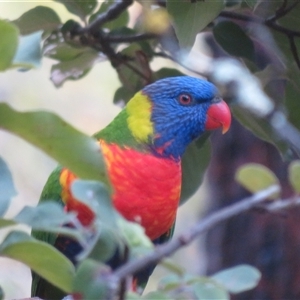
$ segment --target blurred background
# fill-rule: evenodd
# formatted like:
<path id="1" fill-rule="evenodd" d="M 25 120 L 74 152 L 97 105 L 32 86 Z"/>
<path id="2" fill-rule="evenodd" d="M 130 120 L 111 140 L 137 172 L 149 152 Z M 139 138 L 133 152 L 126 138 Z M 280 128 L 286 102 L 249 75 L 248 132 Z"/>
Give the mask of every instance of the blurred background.
<path id="1" fill-rule="evenodd" d="M 54 112 L 81 131 L 90 135 L 107 125 L 121 109 L 112 103 L 113 96 L 116 90 L 120 85 L 117 75 L 108 62 L 102 62 L 92 68 L 89 74 L 77 82 L 68 81 L 58 90 L 49 79 L 51 66 L 55 62 L 48 59 L 43 59 L 41 68 L 25 72 L 20 72 L 16 70 L 11 70 L 0 74 L 0 100 L 9 103 L 15 110 L 24 111 L 44 110 Z M 10 217 L 15 215 L 26 205 L 36 205 L 43 187 L 49 175 L 56 165 L 55 161 L 36 148 L 10 133 L 0 131 L 0 155 L 6 162 L 11 170 L 18 195 L 13 200 L 6 216 Z M 29 297 L 30 293 L 31 277 L 30 270 L 22 264 L 5 258 L 0 258 L 0 284 L 4 289 L 6 299 L 18 299 Z M 9 2 L 0 2 L 0 18 L 12 20 L 17 19 L 26 11 L 38 5 L 49 6 L 58 12 L 63 22 L 69 19 L 69 14 L 60 3 L 45 1 L 36 2 L 21 1 L 17 3 Z M 176 234 L 185 228 L 195 223 L 204 204 L 205 188 L 203 187 L 193 198 L 180 208 L 176 230 Z M 175 260 L 191 272 L 203 272 L 205 268 L 205 260 L 204 253 L 199 246 L 199 240 L 175 254 Z M 148 291 L 155 287 L 158 278 L 164 274 L 163 268 L 157 268 L 148 285 Z M 154 70 L 166 65 L 166 60 L 157 59 L 153 62 Z M 137 5 L 130 9 L 132 16 L 139 9 Z M 1 241 L 5 236 L 8 230 L 1 230 L 0 235 Z M 203 62 L 203 66 L 207 65 L 208 57 Z M 29 227 L 21 229 L 29 231 Z M 168 61 L 169 65 L 173 67 L 172 63 Z"/>

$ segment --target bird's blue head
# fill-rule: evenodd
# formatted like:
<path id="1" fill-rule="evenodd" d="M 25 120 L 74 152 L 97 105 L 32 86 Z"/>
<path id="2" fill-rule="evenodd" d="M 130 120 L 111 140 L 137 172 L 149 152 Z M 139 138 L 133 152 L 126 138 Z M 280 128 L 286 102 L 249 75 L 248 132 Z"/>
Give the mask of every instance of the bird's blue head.
<path id="1" fill-rule="evenodd" d="M 135 97 L 136 99 L 135 104 L 129 104 L 128 110 L 134 111 L 136 120 L 141 120 L 140 124 L 135 123 L 134 125 L 136 132 L 141 132 L 143 136 L 147 136 L 147 140 L 155 154 L 177 159 L 181 157 L 190 142 L 201 135 L 204 131 L 223 127 L 223 132 L 229 128 L 231 119 L 231 115 L 228 107 L 224 101 L 219 97 L 217 89 L 213 84 L 207 81 L 187 76 L 181 76 L 177 77 L 165 78 L 147 86 L 139 93 Z M 136 117 L 139 111 L 140 116 Z"/>

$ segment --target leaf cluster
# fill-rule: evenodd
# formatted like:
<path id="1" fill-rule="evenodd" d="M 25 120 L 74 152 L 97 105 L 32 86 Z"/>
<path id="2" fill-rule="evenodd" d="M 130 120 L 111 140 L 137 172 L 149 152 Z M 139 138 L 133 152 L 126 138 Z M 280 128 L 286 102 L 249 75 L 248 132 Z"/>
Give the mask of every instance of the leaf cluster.
<path id="1" fill-rule="evenodd" d="M 134 2 L 129 0 L 117 1 L 106 0 L 100 5 L 96 0 L 70 1 L 56 0 L 74 16 L 64 24 L 58 12 L 48 7 L 38 6 L 26 12 L 16 20 L 0 20 L 0 71 L 8 71 L 13 68 L 24 71 L 39 67 L 44 57 L 52 59 L 51 80 L 56 87 L 62 87 L 67 80 L 78 80 L 87 75 L 94 65 L 108 59 L 118 75 L 121 85 L 115 93 L 113 103 L 124 104 L 142 87 L 160 78 L 180 75 L 184 71 L 198 71 L 185 64 L 186 53 L 199 42 L 196 37 L 200 32 L 205 36 L 207 43 L 214 55 L 230 56 L 239 59 L 259 81 L 263 89 L 274 101 L 276 110 L 283 112 L 296 128 L 300 129 L 298 105 L 300 61 L 298 52 L 300 34 L 298 1 L 287 0 L 266 2 L 262 1 L 180 1 L 174 0 L 146 2 L 140 1 L 141 13 L 137 19 L 131 20 L 128 8 Z M 74 194 L 94 211 L 96 216 L 93 226 L 85 228 L 78 224 L 76 216 L 66 213 L 60 206 L 49 201 L 34 208 L 26 207 L 12 219 L 6 219 L 4 215 L 9 206 L 9 201 L 16 193 L 10 173 L 4 161 L 0 160 L 0 228 L 21 224 L 25 224 L 36 230 L 65 235 L 79 242 L 84 250 L 78 258 L 80 262 L 76 268 L 54 248 L 20 231 L 11 231 L 0 246 L 0 255 L 21 261 L 47 280 L 67 293 L 75 293 L 90 299 L 110 296 L 113 271 L 103 264 L 114 252 L 117 247 L 123 251 L 125 262 L 144 255 L 154 247 L 144 234 L 141 226 L 125 221 L 110 205 L 109 186 L 99 145 L 96 140 L 80 132 L 53 113 L 39 112 L 18 112 L 3 102 L 0 106 L 0 128 L 17 135 L 38 147 L 86 181 L 77 181 L 73 187 Z M 162 279 L 156 291 L 143 296 L 127 292 L 126 299 L 229 299 L 229 293 L 238 293 L 254 287 L 260 276 L 257 270 L 249 266 L 240 266 L 220 272 L 210 277 L 201 277 L 187 274 L 176 265 L 162 261 L 172 274 Z M 197 189 L 201 183 L 210 158 L 210 151 L 206 135 L 189 147 L 183 159 L 183 180 L 181 202 L 185 202 Z M 277 136 L 269 122 L 249 113 L 234 103 L 234 97 L 227 95 L 235 117 L 246 127 L 262 139 L 274 144 L 285 158 L 293 151 L 292 147 Z M 254 193 L 280 181 L 264 166 L 248 165 L 238 171 L 237 180 L 246 188 Z M 290 164 L 290 182 L 296 194 L 299 194 L 299 161 Z M 155 70 L 152 63 L 158 56 L 177 63 L 176 67 Z M 73 224 L 65 228 L 64 224 Z M 130 248 L 130 255 L 125 254 Z"/>

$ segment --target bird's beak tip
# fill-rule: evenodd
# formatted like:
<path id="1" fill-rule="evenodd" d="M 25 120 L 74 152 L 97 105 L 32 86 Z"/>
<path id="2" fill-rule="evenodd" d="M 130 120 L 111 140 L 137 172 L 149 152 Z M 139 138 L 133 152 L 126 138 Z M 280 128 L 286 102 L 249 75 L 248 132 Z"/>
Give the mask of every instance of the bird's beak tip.
<path id="1" fill-rule="evenodd" d="M 229 130 L 231 123 L 231 114 L 230 110 L 228 106 L 224 100 L 214 103 L 212 103 L 207 112 L 207 117 L 205 125 L 205 129 L 208 130 L 213 130 L 222 127 L 222 133 L 224 134 Z"/>

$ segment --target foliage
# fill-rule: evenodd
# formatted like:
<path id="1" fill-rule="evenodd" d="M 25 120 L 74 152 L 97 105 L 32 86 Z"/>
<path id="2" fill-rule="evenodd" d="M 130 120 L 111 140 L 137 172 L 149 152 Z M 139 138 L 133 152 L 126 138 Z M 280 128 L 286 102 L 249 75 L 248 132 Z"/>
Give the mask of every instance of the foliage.
<path id="1" fill-rule="evenodd" d="M 114 103 L 126 103 L 134 93 L 147 84 L 162 77 L 175 76 L 183 73 L 174 68 L 164 68 L 154 71 L 151 62 L 158 57 L 169 59 L 187 67 L 191 72 L 192 66 L 185 66 L 186 54 L 193 45 L 197 46 L 196 34 L 204 32 L 211 45 L 224 55 L 238 58 L 259 81 L 262 88 L 275 102 L 272 117 L 279 112 L 286 116 L 295 128 L 300 129 L 298 97 L 299 93 L 300 61 L 298 50 L 300 46 L 299 15 L 300 6 L 296 0 L 268 1 L 176 1 L 172 0 L 158 1 L 152 6 L 141 1 L 141 15 L 130 28 L 128 8 L 133 1 L 115 2 L 108 0 L 99 5 L 96 1 L 58 1 L 75 17 L 63 24 L 58 12 L 48 7 L 38 6 L 26 12 L 16 20 L 0 20 L 0 70 L 9 72 L 10 69 L 29 70 L 39 66 L 45 56 L 56 61 L 51 69 L 51 80 L 56 87 L 61 87 L 67 80 L 78 80 L 87 74 L 96 64 L 107 58 L 118 75 L 121 85 L 115 92 Z M 153 245 L 144 234 L 142 228 L 123 219 L 111 205 L 108 186 L 93 180 L 98 180 L 108 184 L 99 146 L 95 140 L 78 131 L 53 113 L 43 112 L 18 112 L 3 102 L 0 106 L 0 128 L 17 135 L 36 146 L 84 179 L 75 183 L 73 189 L 76 197 L 89 206 L 97 215 L 92 227 L 84 228 L 78 224 L 74 215 L 64 212 L 61 207 L 53 203 L 41 204 L 34 208 L 25 207 L 18 215 L 11 219 L 3 218 L 11 199 L 16 194 L 11 175 L 4 161 L 0 158 L 0 229 L 19 224 L 25 224 L 37 230 L 62 234 L 76 239 L 84 248 L 79 258 L 80 263 L 76 268 L 54 248 L 29 236 L 25 232 L 15 231 L 10 232 L 0 246 L 0 255 L 19 260 L 52 283 L 68 293 L 78 293 L 85 298 L 100 298 L 108 293 L 110 288 L 108 279 L 111 272 L 103 263 L 109 258 L 117 247 L 125 252 L 130 249 L 129 261 L 153 251 Z M 203 277 L 187 274 L 174 264 L 169 270 L 171 274 L 161 280 L 157 290 L 143 296 L 132 293 L 126 293 L 127 299 L 229 299 L 229 294 L 242 292 L 255 287 L 260 277 L 258 270 L 244 265 L 222 271 L 209 277 Z M 199 187 L 209 162 L 209 146 L 205 138 L 190 145 L 183 159 L 183 185 L 181 203 L 185 202 Z M 234 106 L 234 95 L 227 95 L 237 120 L 259 137 L 274 144 L 285 158 L 291 151 L 292 147 L 286 140 L 279 138 L 273 121 L 245 111 L 243 107 Z M 280 185 L 279 179 L 266 167 L 252 164 L 239 169 L 236 177 L 239 183 L 253 194 L 273 184 Z M 295 194 L 299 194 L 299 160 L 290 164 L 289 179 Z M 72 223 L 72 228 L 61 226 Z M 271 197 L 278 199 L 278 193 Z"/>

